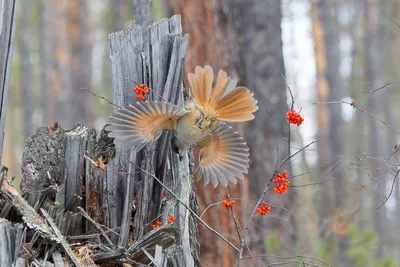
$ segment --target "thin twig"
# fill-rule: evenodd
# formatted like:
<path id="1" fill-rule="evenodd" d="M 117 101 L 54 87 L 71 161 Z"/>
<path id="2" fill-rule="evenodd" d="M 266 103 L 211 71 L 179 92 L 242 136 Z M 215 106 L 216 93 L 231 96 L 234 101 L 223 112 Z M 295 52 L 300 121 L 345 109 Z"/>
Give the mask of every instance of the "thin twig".
<path id="1" fill-rule="evenodd" d="M 304 267 L 304 264 L 307 264 L 307 266 L 320 267 L 320 265 L 315 264 L 302 261 L 296 260 L 289 260 L 287 261 L 279 262 L 266 265 L 268 267 L 277 266 L 288 265 L 286 264 L 296 263 L 303 264 Z"/>
<path id="2" fill-rule="evenodd" d="M 397 83 L 389 82 L 391 83 L 386 83 L 382 86 L 372 91 L 369 91 L 361 90 L 361 92 L 366 92 L 364 93 L 372 94 L 376 93 L 376 92 L 384 89 L 387 88 L 391 87 L 393 85 L 399 84 L 396 82 Z"/>
<path id="3" fill-rule="evenodd" d="M 228 209 L 234 222 L 235 226 L 238 236 L 239 240 L 241 239 L 241 230 L 242 230 L 238 221 L 234 213 L 233 207 L 231 207 Z M 231 199 L 230 196 L 229 192 L 227 188 L 225 188 L 229 201 Z"/>
<path id="4" fill-rule="evenodd" d="M 282 72 L 281 75 L 284 81 L 286 88 L 288 88 L 291 98 L 291 106 L 290 110 L 293 110 L 294 108 L 294 97 L 292 92 L 291 89 L 287 83 L 286 78 Z M 288 152 L 288 156 L 290 156 L 290 149 L 291 135 L 291 131 L 290 124 L 288 121 Z"/>
<path id="5" fill-rule="evenodd" d="M 121 109 L 122 109 L 122 107 L 116 104 L 102 96 L 98 95 L 94 93 L 90 90 L 85 88 L 81 88 L 81 89 L 86 91 L 94 96 L 95 96 L 104 100 L 110 104 Z"/>
<path id="6" fill-rule="evenodd" d="M 239 252 L 239 250 L 236 246 L 217 231 L 208 225 L 203 219 L 198 216 L 196 212 L 195 212 L 178 197 L 171 189 L 164 185 L 165 184 L 154 175 L 150 173 L 138 166 L 134 163 L 128 159 L 130 163 L 136 167 L 144 173 L 155 179 L 159 184 L 175 198 L 181 204 L 197 219 L 210 231 L 217 235 L 219 237 L 234 249 Z"/>
<path id="7" fill-rule="evenodd" d="M 392 126 L 388 124 L 384 121 L 373 114 L 365 110 L 357 105 L 355 101 L 350 102 L 342 100 L 343 101 L 339 101 L 321 102 L 312 102 L 312 104 L 347 104 L 355 108 L 373 118 L 386 126 L 391 129 L 398 134 L 400 134 L 400 132 L 398 131 Z"/>
<path id="8" fill-rule="evenodd" d="M 172 104 L 174 104 L 169 101 L 163 98 L 157 91 L 158 90 L 151 89 L 153 88 L 148 87 L 149 91 L 151 91 L 161 98 L 164 102 L 167 102 Z M 139 85 L 141 84 L 143 84 L 132 79 L 123 77 L 119 77 L 130 81 L 131 81 Z"/>
<path id="9" fill-rule="evenodd" d="M 160 267 L 159 266 L 156 261 L 152 256 L 146 249 L 142 248 L 141 249 L 144 253 L 156 267 Z"/>
<path id="10" fill-rule="evenodd" d="M 77 208 L 81 214 L 83 216 L 90 222 L 94 225 L 96 229 L 100 231 L 101 235 L 104 237 L 108 244 L 112 247 L 114 247 L 114 245 L 110 238 L 108 236 L 99 224 L 90 217 L 82 207 L 77 207 Z"/>
<path id="11" fill-rule="evenodd" d="M 303 258 L 316 261 L 320 263 L 324 264 L 330 267 L 332 267 L 334 266 L 326 262 L 316 258 L 309 256 L 302 255 L 288 256 L 280 256 L 268 254 L 257 254 L 259 255 L 254 255 L 254 257 L 267 257 L 284 260 L 294 259 L 299 258 Z M 245 257 L 241 258 L 243 259 L 247 259 L 251 257 L 247 256 Z"/>
<path id="12" fill-rule="evenodd" d="M 379 205 L 376 209 L 377 211 L 380 208 L 388 201 L 392 194 L 397 180 L 398 176 L 400 172 L 400 168 L 396 173 L 393 179 L 393 181 L 390 192 L 389 194 L 383 202 L 383 203 Z"/>
<path id="13" fill-rule="evenodd" d="M 261 203 L 267 191 L 269 190 L 277 171 L 279 170 L 279 168 L 292 158 L 303 150 L 315 143 L 315 141 L 313 141 L 307 145 L 302 149 L 296 152 L 292 155 L 290 155 L 284 160 L 279 164 L 279 156 L 278 159 L 277 160 L 275 169 L 268 182 L 263 192 L 259 198 L 259 199 L 254 207 L 252 212 L 248 220 L 240 243 L 239 254 L 238 267 L 240 267 L 242 255 L 243 255 L 243 250 L 245 242 L 245 239 L 249 230 L 252 221 L 257 209 Z M 279 151 L 277 151 L 278 155 L 279 155 Z"/>

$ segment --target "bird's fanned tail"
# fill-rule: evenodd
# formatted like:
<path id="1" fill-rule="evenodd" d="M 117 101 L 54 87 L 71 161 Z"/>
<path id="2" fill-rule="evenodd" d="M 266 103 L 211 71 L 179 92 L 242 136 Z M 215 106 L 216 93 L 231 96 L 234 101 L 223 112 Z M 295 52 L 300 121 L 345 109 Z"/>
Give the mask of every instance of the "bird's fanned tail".
<path id="1" fill-rule="evenodd" d="M 228 181 L 236 185 L 238 179 L 244 179 L 244 174 L 247 173 L 249 165 L 249 149 L 243 138 L 239 135 L 237 131 L 227 124 L 220 122 L 214 131 L 211 137 L 199 143 L 200 148 L 199 173 L 199 178 L 204 178 L 205 185 L 211 181 L 212 185 L 215 187 L 219 184 L 225 187 L 228 185 Z"/>
<path id="2" fill-rule="evenodd" d="M 229 79 L 225 71 L 219 71 L 214 88 L 212 88 L 212 83 L 214 76 L 212 68 L 209 66 L 205 66 L 204 69 L 198 66 L 195 69 L 195 74 L 189 72 L 188 77 L 194 100 L 200 106 L 207 112 L 213 115 L 216 119 L 228 122 L 242 122 L 252 120 L 254 117 L 253 113 L 258 109 L 257 100 L 255 100 L 251 91 L 245 87 L 238 87 L 233 89 L 229 92 L 226 92 L 229 83 Z"/>

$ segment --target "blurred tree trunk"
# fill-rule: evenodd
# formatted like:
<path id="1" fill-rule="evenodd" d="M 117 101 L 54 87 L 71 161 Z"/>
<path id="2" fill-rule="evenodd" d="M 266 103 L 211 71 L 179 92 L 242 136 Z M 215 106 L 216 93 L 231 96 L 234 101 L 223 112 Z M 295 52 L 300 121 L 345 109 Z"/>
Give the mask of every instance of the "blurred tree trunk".
<path id="1" fill-rule="evenodd" d="M 230 72 L 236 74 L 239 78 L 239 85 L 245 85 L 254 93 L 258 103 L 259 109 L 256 114 L 256 119 L 246 124 L 245 131 L 251 154 L 251 161 L 249 182 L 252 194 L 249 198 L 256 198 L 260 196 L 269 179 L 274 173 L 278 155 L 280 160 L 288 156 L 288 147 L 285 138 L 289 135 L 286 120 L 287 104 L 285 83 L 282 77 L 285 72 L 283 58 L 281 37 L 282 33 L 281 26 L 282 15 L 281 10 L 281 1 L 243 0 L 227 1 L 223 2 L 227 11 L 227 26 L 229 50 L 229 62 Z M 253 232 L 249 242 L 253 255 L 264 251 L 264 237 L 260 238 L 259 233 Z M 282 220 L 285 214 L 278 214 L 279 219 L 268 217 L 268 228 L 277 231 L 284 231 L 288 229 L 282 229 Z M 270 199 L 276 198 L 272 193 Z M 279 148 L 279 155 L 275 152 Z M 267 225 L 264 219 L 263 226 Z"/>
<path id="2" fill-rule="evenodd" d="M 70 44 L 68 26 L 68 1 L 54 1 L 46 0 L 51 9 L 51 15 L 54 45 L 54 54 L 52 57 L 51 79 L 53 92 L 52 93 L 52 101 L 56 101 L 56 108 L 55 112 L 57 121 L 58 121 L 67 129 L 72 127 L 75 121 L 73 114 L 74 105 L 71 103 L 72 99 L 72 91 L 71 68 L 70 61 L 71 63 Z"/>
<path id="3" fill-rule="evenodd" d="M 69 69 L 70 59 L 67 25 L 67 5 L 65 1 L 61 1 L 41 0 L 41 7 L 42 16 L 41 27 L 41 35 L 42 33 L 41 44 L 42 48 L 40 52 L 42 61 L 42 74 L 44 94 L 44 124 L 51 124 L 58 120 L 65 128 L 71 127 L 73 123 L 73 105 L 71 105 L 71 92 L 70 67 Z"/>
<path id="4" fill-rule="evenodd" d="M 48 0 L 40 0 L 40 24 L 39 29 L 40 38 L 39 42 L 40 78 L 40 106 L 42 110 L 43 117 L 42 124 L 49 125 L 55 121 L 56 116 L 55 114 L 56 102 L 52 94 L 52 56 L 54 51 L 54 47 L 53 32 L 51 20 L 51 8 L 48 4 Z"/>
<path id="5" fill-rule="evenodd" d="M 364 0 L 364 33 L 365 65 L 366 91 L 371 92 L 383 85 L 382 77 L 380 73 L 383 69 L 383 57 L 381 51 L 383 51 L 382 42 L 382 33 L 385 31 L 379 27 L 380 20 L 379 16 L 378 3 L 374 0 Z M 379 178 L 385 166 L 378 161 L 381 154 L 382 148 L 380 144 L 382 140 L 378 131 L 378 122 L 372 118 L 368 120 L 369 134 L 369 155 L 372 159 L 370 164 L 371 170 L 370 174 L 373 179 L 378 178 L 374 183 L 373 195 L 374 199 L 372 210 L 381 205 L 385 198 L 385 180 Z M 380 239 L 378 247 L 378 257 L 383 255 L 382 245 L 385 241 L 384 236 L 385 231 L 384 226 L 385 216 L 385 206 L 383 206 L 375 211 L 375 230 Z M 371 94 L 368 100 L 368 111 L 375 115 L 379 116 L 380 112 L 378 104 L 380 100 L 375 94 Z"/>
<path id="6" fill-rule="evenodd" d="M 41 68 L 41 82 L 44 113 L 44 124 L 51 124 L 58 120 L 66 129 L 71 128 L 75 123 L 79 122 L 89 125 L 93 125 L 91 106 L 91 96 L 81 88 L 91 89 L 92 44 L 89 24 L 90 20 L 90 16 L 89 1 L 82 0 L 60 1 L 41 0 L 41 21 L 40 25 L 41 39 L 40 48 Z"/>
<path id="7" fill-rule="evenodd" d="M 32 34 L 31 35 L 32 29 L 31 25 L 32 23 L 32 14 L 31 10 L 33 5 L 31 0 L 22 0 L 20 6 L 22 9 L 22 18 L 21 33 L 19 37 L 19 47 L 21 59 L 21 78 L 20 82 L 22 89 L 23 116 L 23 123 L 24 141 L 32 134 L 33 128 L 32 117 L 33 113 L 32 102 L 32 93 L 33 89 L 32 82 L 31 56 Z"/>
<path id="8" fill-rule="evenodd" d="M 73 123 L 79 122 L 87 126 L 93 126 L 93 117 L 91 101 L 93 97 L 81 88 L 91 89 L 92 53 L 91 31 L 89 25 L 90 20 L 89 1 L 85 0 L 70 0 L 68 3 L 68 35 L 70 46 L 69 50 L 71 63 L 70 65 L 71 95 L 71 103 L 76 107 L 70 112 L 74 113 L 72 117 L 75 121 Z"/>
<path id="9" fill-rule="evenodd" d="M 330 153 L 329 130 L 329 106 L 322 103 L 329 101 L 329 85 L 327 77 L 327 59 L 325 33 L 326 29 L 325 28 L 326 4 L 324 0 L 312 0 L 311 12 L 313 25 L 312 30 L 314 45 L 314 49 L 316 65 L 316 76 L 317 102 L 323 102 L 316 106 L 317 110 L 317 122 L 318 128 L 317 137 L 318 159 L 319 173 L 321 179 L 326 178 L 322 175 L 328 171 L 331 165 L 330 163 L 332 158 Z M 319 208 L 322 218 L 327 218 L 332 212 L 332 206 L 334 200 L 330 183 L 324 183 L 322 186 L 322 191 L 321 196 L 325 200 L 320 202 L 322 204 Z"/>
<path id="10" fill-rule="evenodd" d="M 394 244 L 393 248 L 395 257 L 398 262 L 400 262 L 400 227 L 398 227 L 400 224 L 400 184 L 398 179 L 394 189 L 394 195 L 396 204 L 395 213 L 395 221 L 394 225 L 395 233 L 393 243 Z M 388 119 L 394 122 L 388 121 L 391 125 L 398 125 L 398 120 L 396 119 L 396 115 L 399 111 L 398 106 L 395 102 L 396 102 L 396 92 L 394 88 L 390 89 L 390 96 L 387 98 L 391 99 L 391 104 L 387 114 Z M 397 60 L 400 55 L 399 41 L 394 37 L 391 42 L 392 42 L 392 53 L 391 57 L 392 63 L 398 70 L 399 65 Z M 400 20 L 400 7 L 398 1 L 394 0 L 394 17 L 398 23 Z M 392 131 L 389 132 L 390 135 L 388 139 L 392 142 L 393 147 L 398 144 L 397 139 L 396 133 Z M 396 26 L 395 32 L 400 32 L 400 28 Z M 394 169 L 400 169 L 397 165 Z M 399 155 L 394 158 L 400 159 Z M 392 151 L 395 152 L 395 150 Z"/>
<path id="11" fill-rule="evenodd" d="M 344 210 L 347 196 L 343 186 L 345 182 L 344 175 L 342 169 L 344 163 L 341 157 L 344 154 L 342 145 L 343 129 L 343 122 L 341 116 L 341 105 L 329 104 L 321 104 L 317 106 L 318 132 L 318 156 L 319 166 L 326 163 L 320 170 L 321 179 L 324 179 L 323 175 L 336 163 L 331 173 L 334 179 L 333 183 L 327 182 L 323 184 L 321 195 L 322 199 L 320 207 L 320 213 L 323 219 L 332 218 L 331 224 L 341 224 L 343 219 L 341 212 Z M 317 70 L 317 102 L 324 102 L 339 101 L 342 97 L 342 85 L 339 66 L 340 62 L 339 37 L 337 17 L 338 7 L 338 3 L 325 0 L 312 0 L 313 35 L 315 46 L 315 54 Z M 341 231 L 336 231 L 335 246 L 337 246 L 338 260 L 341 265 L 347 265 L 346 250 L 346 246 L 347 242 Z M 322 236 L 326 235 L 329 229 L 323 229 Z"/>
<path id="12" fill-rule="evenodd" d="M 123 17 L 121 11 L 123 7 L 121 0 L 110 0 L 110 4 L 112 15 L 112 21 L 114 25 L 113 30 L 120 30 L 124 28 L 124 22 Z"/>
<path id="13" fill-rule="evenodd" d="M 230 13 L 229 9 L 225 10 L 223 8 L 221 0 L 207 0 L 201 1 L 179 0 L 169 0 L 169 6 L 172 14 L 182 14 L 183 31 L 189 34 L 189 48 L 187 56 L 185 68 L 186 72 L 193 72 L 196 65 L 203 66 L 207 64 L 212 65 L 215 71 L 222 68 L 225 69 L 229 66 L 227 61 L 228 57 L 226 33 L 226 13 Z"/>
<path id="14" fill-rule="evenodd" d="M 183 33 L 184 32 L 189 34 L 189 45 L 187 54 L 185 67 L 186 73 L 193 72 L 197 65 L 203 66 L 209 64 L 214 68 L 215 75 L 220 68 L 227 70 L 228 65 L 227 62 L 228 54 L 226 50 L 226 18 L 222 8 L 221 1 L 206 0 L 202 1 L 174 0 L 169 0 L 169 8 L 172 14 L 182 14 Z M 199 231 L 200 231 L 201 255 L 203 264 L 215 265 L 225 267 L 233 266 L 237 257 L 229 245 L 219 239 L 211 243 L 208 241 L 214 239 L 213 234 L 200 226 Z M 207 212 L 203 218 L 212 227 L 219 230 L 223 235 L 228 236 L 235 242 L 238 242 L 235 226 L 232 218 L 229 212 L 223 207 L 218 207 L 217 217 L 214 212 Z M 196 192 L 202 211 L 210 204 L 220 201 L 220 197 L 227 200 L 225 189 L 220 188 L 218 189 L 209 190 L 209 186 L 205 187 L 199 183 Z M 240 197 L 246 199 L 247 181 L 239 183 L 237 186 L 229 186 L 228 189 L 231 197 Z M 237 210 L 243 211 L 248 208 L 247 203 L 238 201 L 237 204 L 242 206 Z M 195 160 L 198 160 L 198 148 L 194 146 L 194 154 Z M 243 214 L 236 213 L 238 220 L 241 221 Z M 195 180 L 197 180 L 197 173 L 195 173 Z"/>
<path id="15" fill-rule="evenodd" d="M 393 20 L 398 22 L 399 4 L 399 0 L 392 0 L 385 3 L 379 1 L 379 12 L 380 16 L 379 25 L 382 38 L 382 52 L 384 72 L 379 72 L 382 76 L 382 83 L 390 82 L 398 76 L 398 66 L 397 62 L 399 57 L 398 49 L 399 45 L 398 39 L 393 38 L 393 34 L 399 32 L 399 28 Z M 391 198 L 395 199 L 396 203 L 394 224 L 387 214 L 390 209 L 384 209 L 383 227 L 385 230 L 381 238 L 385 241 L 383 245 L 390 248 L 395 257 L 399 256 L 400 243 L 398 226 L 400 222 L 398 204 L 396 196 L 396 188 L 398 189 L 398 181 L 393 185 L 395 190 Z M 384 169 L 383 173 L 390 170 L 391 174 L 388 177 L 387 183 L 392 187 L 392 182 L 396 174 L 398 168 L 397 164 L 392 163 L 396 156 L 392 156 L 396 143 L 397 135 L 395 131 L 385 127 L 381 139 L 384 140 L 382 148 L 381 156 L 386 159 L 390 158 L 385 165 L 381 164 Z M 378 99 L 379 106 L 382 106 L 383 120 L 388 124 L 396 127 L 398 124 L 396 113 L 397 100 L 395 87 L 389 87 L 373 96 Z M 388 194 L 387 191 L 380 188 L 385 198 Z M 394 232 L 394 235 L 387 233 Z M 381 199 L 382 204 L 384 200 Z"/>
<path id="16" fill-rule="evenodd" d="M 134 19 L 137 24 L 145 27 L 150 25 L 152 22 L 152 0 L 133 0 L 133 4 L 134 16 L 133 14 Z"/>

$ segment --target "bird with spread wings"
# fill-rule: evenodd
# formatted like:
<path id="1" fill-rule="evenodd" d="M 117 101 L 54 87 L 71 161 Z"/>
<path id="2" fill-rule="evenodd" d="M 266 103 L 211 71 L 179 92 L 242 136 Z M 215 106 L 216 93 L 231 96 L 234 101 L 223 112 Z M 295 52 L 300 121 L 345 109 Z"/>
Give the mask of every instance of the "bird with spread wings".
<path id="1" fill-rule="evenodd" d="M 134 147 L 139 151 L 147 144 L 158 139 L 164 130 L 172 131 L 171 148 L 181 159 L 185 153 L 192 145 L 200 146 L 199 161 L 199 178 L 203 177 L 205 185 L 211 182 L 215 188 L 219 183 L 226 188 L 229 182 L 236 184 L 238 179 L 243 179 L 248 170 L 249 164 L 249 149 L 244 139 L 230 126 L 226 122 L 243 122 L 252 120 L 254 117 L 253 113 L 258 109 L 257 103 L 251 91 L 245 87 L 228 88 L 230 80 L 225 71 L 220 70 L 213 87 L 214 73 L 210 66 L 201 67 L 197 66 L 194 73 L 189 73 L 188 78 L 193 98 L 183 108 L 167 102 L 141 101 L 122 109 L 115 111 L 111 116 L 105 129 L 110 132 L 108 136 L 114 138 L 114 143 L 122 144 L 126 147 Z"/>

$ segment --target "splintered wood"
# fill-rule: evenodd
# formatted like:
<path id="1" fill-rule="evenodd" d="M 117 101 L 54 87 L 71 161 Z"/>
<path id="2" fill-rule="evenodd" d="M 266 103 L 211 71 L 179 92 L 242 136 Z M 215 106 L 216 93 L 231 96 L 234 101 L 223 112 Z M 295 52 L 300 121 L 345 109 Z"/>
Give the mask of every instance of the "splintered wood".
<path id="1" fill-rule="evenodd" d="M 193 156 L 189 152 L 181 162 L 169 150 L 170 133 L 163 134 L 158 141 L 141 151 L 114 146 L 113 141 L 103 129 L 97 138 L 97 132 L 79 124 L 66 132 L 57 122 L 52 127 L 41 127 L 27 139 L 23 155 L 21 187 L 17 188 L 7 176 L 6 169 L 0 169 L 0 239 L 8 242 L 0 242 L 0 266 L 26 266 L 32 264 L 36 266 L 96 266 L 101 263 L 110 266 L 135 266 L 139 264 L 166 263 L 170 266 L 199 266 L 198 235 L 196 222 L 191 212 L 198 210 L 192 182 L 193 168 Z M 152 25 L 141 27 L 137 25 L 110 35 L 109 43 L 115 110 L 136 101 L 133 88 L 142 82 L 152 88 L 148 97 L 152 100 L 165 100 L 178 105 L 183 105 L 184 100 L 182 76 L 189 36 L 183 36 L 180 15 L 167 18 Z M 164 226 L 151 230 L 155 219 L 165 221 Z M 177 218 L 175 222 L 167 225 L 167 218 L 172 215 Z M 163 194 L 167 186 L 174 194 Z"/>

